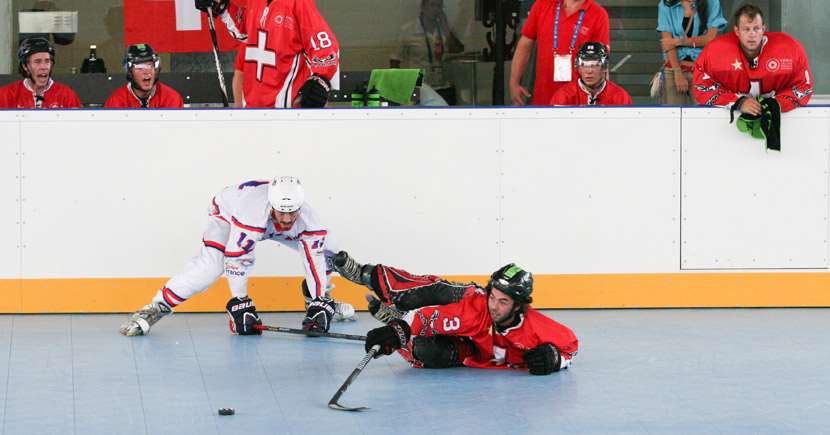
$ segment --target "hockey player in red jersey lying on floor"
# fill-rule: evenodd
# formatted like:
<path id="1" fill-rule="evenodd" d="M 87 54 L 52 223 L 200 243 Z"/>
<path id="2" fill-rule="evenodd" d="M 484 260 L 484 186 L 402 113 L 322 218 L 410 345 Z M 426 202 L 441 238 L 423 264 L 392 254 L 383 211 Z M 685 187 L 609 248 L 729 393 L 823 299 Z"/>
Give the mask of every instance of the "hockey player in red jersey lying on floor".
<path id="1" fill-rule="evenodd" d="M 511 263 L 494 272 L 484 289 L 474 283 L 464 284 L 450 282 L 431 275 L 415 275 L 389 266 L 358 263 L 345 252 L 341 251 L 333 259 L 335 269 L 345 278 L 369 288 L 380 298 L 370 300 L 370 312 L 387 325 L 368 332 L 365 346 L 367 353 L 374 345 L 380 345 L 379 355 L 388 355 L 396 350 L 415 367 L 442 368 L 463 366 L 479 368 L 524 369 L 535 375 L 546 375 L 568 367 L 578 350 L 578 341 L 572 330 L 542 314 L 530 306 L 533 287 L 532 274 Z"/>

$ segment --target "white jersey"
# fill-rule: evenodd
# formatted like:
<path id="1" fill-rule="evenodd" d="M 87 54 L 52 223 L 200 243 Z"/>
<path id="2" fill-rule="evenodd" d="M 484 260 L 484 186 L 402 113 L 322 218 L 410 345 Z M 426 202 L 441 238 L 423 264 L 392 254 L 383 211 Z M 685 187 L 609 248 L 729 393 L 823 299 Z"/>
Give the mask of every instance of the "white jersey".
<path id="1" fill-rule="evenodd" d="M 312 297 L 323 296 L 328 286 L 327 265 L 326 257 L 336 253 L 327 227 L 321 223 L 312 207 L 307 202 L 302 206 L 297 219 L 291 228 L 285 229 L 276 226 L 270 215 L 271 209 L 267 196 L 269 181 L 251 181 L 227 187 L 214 197 L 209 213 L 211 217 L 227 222 L 231 228 L 225 240 L 204 240 L 205 245 L 223 250 L 225 257 L 225 272 L 231 291 L 235 295 L 247 295 L 247 274 L 255 262 L 254 249 L 257 243 L 264 240 L 273 240 L 298 251 L 305 269 L 306 282 Z"/>

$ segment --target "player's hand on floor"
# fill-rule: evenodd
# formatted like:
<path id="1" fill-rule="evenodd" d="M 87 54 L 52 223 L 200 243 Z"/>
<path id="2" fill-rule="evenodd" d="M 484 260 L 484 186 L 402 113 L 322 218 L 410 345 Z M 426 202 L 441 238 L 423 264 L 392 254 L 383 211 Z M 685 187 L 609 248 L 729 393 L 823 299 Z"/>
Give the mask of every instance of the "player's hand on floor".
<path id="1" fill-rule="evenodd" d="M 323 297 L 324 298 L 314 298 L 308 305 L 306 315 L 302 323 L 302 328 L 307 331 L 318 332 L 328 332 L 333 317 L 336 311 L 335 302 L 331 299 Z"/>
<path id="2" fill-rule="evenodd" d="M 252 300 L 248 297 L 240 298 L 234 297 L 228 301 L 226 308 L 229 318 L 229 326 L 232 333 L 240 335 L 261 335 L 262 331 L 254 328 L 254 325 L 261 325 L 262 323 L 259 317 L 254 304 Z"/>
<path id="3" fill-rule="evenodd" d="M 559 370 L 561 357 L 558 350 L 553 346 L 549 344 L 543 344 L 523 354 L 523 358 L 528 367 L 530 374 L 535 375 L 547 375 Z"/>
<path id="4" fill-rule="evenodd" d="M 365 348 L 366 352 L 376 345 L 380 345 L 380 349 L 375 357 L 382 355 L 389 355 L 396 350 L 407 346 L 411 335 L 411 328 L 404 320 L 392 320 L 385 326 L 368 331 L 365 343 Z"/>

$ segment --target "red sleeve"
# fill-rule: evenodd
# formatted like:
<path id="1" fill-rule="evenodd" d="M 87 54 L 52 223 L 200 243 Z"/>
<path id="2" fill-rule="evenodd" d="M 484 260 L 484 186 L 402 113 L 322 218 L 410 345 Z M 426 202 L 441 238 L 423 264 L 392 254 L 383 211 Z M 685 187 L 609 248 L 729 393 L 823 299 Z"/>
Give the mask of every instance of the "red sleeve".
<path id="1" fill-rule="evenodd" d="M 183 108 L 183 99 L 181 95 L 177 91 L 172 88 L 168 87 L 167 103 L 164 107 L 173 108 Z"/>
<path id="2" fill-rule="evenodd" d="M 523 25 L 522 30 L 522 35 L 530 39 L 536 40 L 538 33 L 538 25 L 540 10 L 543 9 L 541 5 L 542 1 L 536 1 L 531 7 L 528 18 Z"/>
<path id="3" fill-rule="evenodd" d="M 82 106 L 81 102 L 77 94 L 70 87 L 65 87 L 66 93 L 64 100 L 64 107 L 69 108 L 81 108 Z"/>
<path id="4" fill-rule="evenodd" d="M 475 294 L 466 297 L 455 303 L 444 305 L 423 307 L 412 312 L 407 316 L 412 316 L 410 323 L 413 336 L 421 335 L 426 336 L 441 335 L 474 336 L 481 328 L 482 314 L 486 314 L 486 297 Z"/>
<path id="5" fill-rule="evenodd" d="M 312 0 L 298 0 L 295 6 L 295 11 L 299 24 L 299 31 L 305 54 L 312 72 L 331 81 L 339 69 L 339 44 L 335 36 Z"/>
<path id="6" fill-rule="evenodd" d="M 123 108 L 128 107 L 124 102 L 120 95 L 122 90 L 123 86 L 116 89 L 108 98 L 104 104 L 104 108 Z"/>
<path id="7" fill-rule="evenodd" d="M 243 45 L 237 52 L 235 59 L 234 65 L 234 69 L 238 71 L 244 71 L 244 56 L 245 48 Z"/>
<path id="8" fill-rule="evenodd" d="M 11 88 L 12 90 L 13 82 L 12 84 L 0 87 L 0 108 L 15 108 L 16 105 L 12 97 Z"/>
<path id="9" fill-rule="evenodd" d="M 550 344 L 557 348 L 564 358 L 570 359 L 578 353 L 578 339 L 572 330 L 566 326 L 551 319 L 535 310 L 529 310 L 526 321 L 528 321 L 538 339 L 538 344 Z"/>
<path id="10" fill-rule="evenodd" d="M 694 74 L 692 86 L 692 95 L 696 102 L 701 105 L 712 106 L 729 106 L 738 100 L 739 96 L 734 92 L 722 86 L 722 84 L 714 80 L 710 72 L 712 70 L 711 65 L 714 62 L 717 55 L 717 45 L 710 44 L 705 47 L 695 63 L 694 68 Z"/>
<path id="11" fill-rule="evenodd" d="M 632 105 L 633 101 L 630 95 L 624 88 L 620 87 L 620 97 L 619 105 Z"/>
<path id="12" fill-rule="evenodd" d="M 548 105 L 555 106 L 570 106 L 575 104 L 570 102 L 569 93 L 570 86 L 566 85 L 559 88 L 553 95 Z"/>
<path id="13" fill-rule="evenodd" d="M 238 6 L 232 2 L 231 2 L 225 12 L 220 16 L 220 20 L 222 21 L 232 38 L 242 41 L 244 41 L 247 37 L 245 14 L 245 8 Z"/>
<path id="14" fill-rule="evenodd" d="M 813 80 L 807 57 L 802 45 L 797 41 L 793 39 L 792 44 L 794 55 L 794 66 L 790 81 L 785 89 L 776 90 L 775 98 L 779 104 L 782 112 L 787 112 L 801 106 L 807 105 L 813 93 Z"/>

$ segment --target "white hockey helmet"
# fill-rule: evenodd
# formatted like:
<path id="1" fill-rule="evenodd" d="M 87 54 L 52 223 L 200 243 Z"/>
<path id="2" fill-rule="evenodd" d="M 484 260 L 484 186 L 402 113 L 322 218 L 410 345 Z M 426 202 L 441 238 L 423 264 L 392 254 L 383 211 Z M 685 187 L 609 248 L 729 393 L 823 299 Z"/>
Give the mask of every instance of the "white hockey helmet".
<path id="1" fill-rule="evenodd" d="M 291 176 L 276 177 L 269 185 L 268 194 L 268 200 L 271 206 L 275 211 L 285 213 L 295 212 L 301 208 L 305 199 L 304 190 L 298 178 Z"/>

